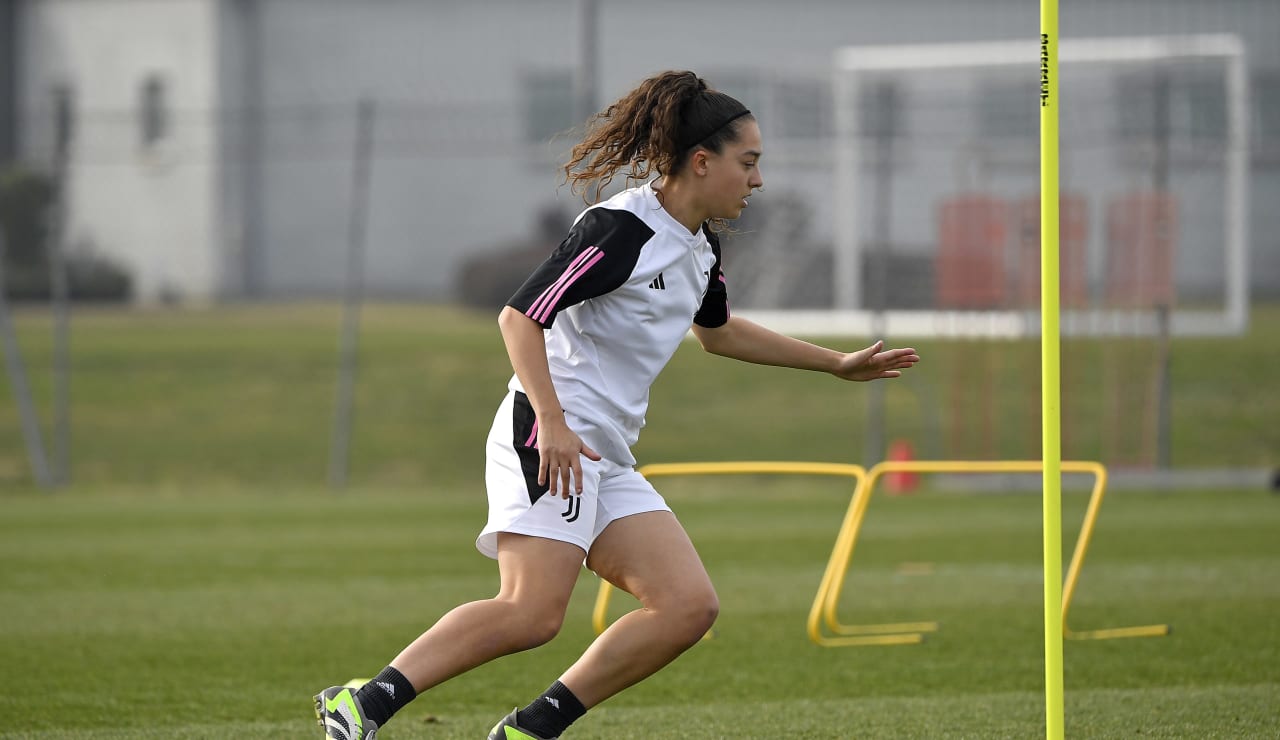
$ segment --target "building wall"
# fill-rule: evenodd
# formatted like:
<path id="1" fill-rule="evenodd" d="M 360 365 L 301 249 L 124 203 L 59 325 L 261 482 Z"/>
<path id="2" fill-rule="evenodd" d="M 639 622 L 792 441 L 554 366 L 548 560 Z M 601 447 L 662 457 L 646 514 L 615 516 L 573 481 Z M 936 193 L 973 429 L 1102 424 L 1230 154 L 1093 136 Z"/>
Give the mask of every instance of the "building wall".
<path id="1" fill-rule="evenodd" d="M 262 279 L 269 293 L 331 293 L 340 287 L 348 229 L 356 204 L 350 189 L 356 99 L 364 94 L 379 100 L 366 277 L 375 290 L 436 298 L 453 296 L 456 268 L 467 256 L 527 238 L 540 211 L 550 204 L 575 212 L 582 202 L 560 187 L 557 166 L 573 139 L 528 143 L 521 128 L 533 79 L 571 72 L 580 50 L 576 0 L 499 1 L 479 3 L 378 0 L 357 5 L 336 0 L 264 0 L 261 4 L 262 120 Z M 656 0 L 644 3 L 601 0 L 598 13 L 598 99 L 611 100 L 651 73 L 668 68 L 694 68 L 717 85 L 751 102 L 754 82 L 785 76 L 826 81 L 835 49 L 847 45 L 1033 38 L 1039 23 L 1035 4 L 1008 0 L 965 2 L 856 3 L 822 0 L 801 3 Z M 1251 49 L 1253 67 L 1280 68 L 1280 53 L 1270 31 L 1280 27 L 1280 5 L 1254 0 L 1207 4 L 1190 0 L 1100 0 L 1075 4 L 1063 16 L 1063 37 L 1229 32 L 1242 34 Z M 795 194 L 810 208 L 812 238 L 829 241 L 835 205 L 829 150 L 778 135 L 776 109 L 759 113 L 770 150 L 764 164 L 771 191 Z M 895 185 L 892 232 L 914 243 L 933 236 L 932 192 L 942 185 L 936 171 L 923 171 Z M 1280 275 L 1280 217 L 1256 199 L 1275 191 L 1275 170 L 1255 172 L 1253 276 Z M 1187 272 L 1209 286 L 1220 284 L 1221 262 L 1193 246 L 1221 232 L 1188 234 Z M 1192 186 L 1195 201 L 1212 183 Z"/>
<path id="2" fill-rule="evenodd" d="M 69 216 L 66 232 L 70 249 L 90 247 L 123 262 L 133 272 L 138 299 L 149 302 L 171 296 L 204 301 L 215 295 L 219 277 L 215 256 L 214 177 L 217 167 L 214 144 L 217 98 L 212 30 L 215 0 L 27 0 L 22 10 L 22 149 L 27 159 L 47 168 L 52 160 L 50 100 L 56 87 L 70 91 L 75 134 L 70 146 L 66 192 Z M 143 89 L 149 79 L 159 85 L 168 134 L 144 145 L 141 118 Z"/>
<path id="3" fill-rule="evenodd" d="M 550 138 L 551 124 L 528 132 L 530 112 L 567 127 L 581 120 L 561 84 L 574 70 L 582 50 L 578 0 L 153 0 L 27 0 L 23 31 L 23 151 L 36 159 L 48 150 L 46 105 L 51 85 L 71 81 L 82 123 L 73 153 L 72 236 L 127 259 L 138 272 L 145 298 L 169 290 L 195 297 L 337 295 L 343 284 L 351 225 L 362 214 L 367 226 L 366 281 L 372 293 L 438 299 L 455 298 L 458 268 L 466 259 L 531 240 L 540 214 L 550 206 L 575 214 L 583 202 L 561 185 L 558 167 L 574 138 Z M 806 204 L 811 240 L 829 242 L 836 208 L 830 145 L 789 135 L 782 124 L 787 103 L 776 95 L 759 96 L 765 82 L 796 78 L 826 86 L 835 49 L 848 45 L 1034 38 L 1038 8 L 1021 0 L 950 2 L 707 0 L 598 1 L 596 102 L 610 101 L 656 70 L 689 67 L 756 108 L 769 149 L 764 165 L 770 194 L 787 194 Z M 1245 38 L 1254 68 L 1280 71 L 1280 5 L 1271 0 L 1080 0 L 1062 13 L 1062 35 L 1068 37 L 1230 32 Z M 1254 286 L 1280 291 L 1280 212 L 1269 205 L 1280 185 L 1276 159 L 1254 169 L 1252 221 Z M 916 172 L 894 184 L 891 231 L 911 243 L 933 238 L 932 192 L 941 186 L 936 170 Z M 142 77 L 161 72 L 175 113 L 174 136 L 156 152 L 140 151 L 135 114 Z M 377 101 L 371 188 L 366 197 L 352 189 L 357 103 L 362 97 Z"/>
<path id="4" fill-rule="evenodd" d="M 218 95 L 223 113 L 219 119 L 217 160 L 220 164 L 216 185 L 218 243 L 221 247 L 219 259 L 223 279 L 219 287 L 221 296 L 232 298 L 257 298 L 265 295 L 262 278 L 265 273 L 262 262 L 264 244 L 261 231 L 264 204 L 261 189 L 263 171 L 261 111 L 263 105 L 260 66 L 261 38 L 260 3 L 256 0 L 226 0 L 218 3 L 215 51 Z"/>
<path id="5" fill-rule="evenodd" d="M 261 99 L 266 103 L 261 122 L 263 282 L 270 293 L 332 293 L 341 287 L 353 209 L 364 207 L 352 192 L 357 102 L 363 95 L 376 100 L 376 135 L 368 228 L 367 281 L 378 291 L 445 299 L 453 295 L 454 268 L 466 255 L 525 235 L 538 209 L 558 200 L 553 160 L 536 156 L 520 135 L 519 82 L 525 70 L 570 68 L 575 52 L 572 2 L 545 0 L 469 3 L 381 0 L 373 4 L 299 0 L 278 0 L 261 4 Z"/>

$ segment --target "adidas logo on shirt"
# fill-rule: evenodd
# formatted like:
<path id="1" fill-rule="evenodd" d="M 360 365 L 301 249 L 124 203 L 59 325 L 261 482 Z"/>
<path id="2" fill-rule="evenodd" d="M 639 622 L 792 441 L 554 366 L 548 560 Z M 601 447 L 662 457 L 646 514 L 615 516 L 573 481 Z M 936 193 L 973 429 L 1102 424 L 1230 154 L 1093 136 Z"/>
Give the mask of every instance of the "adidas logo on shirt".
<path id="1" fill-rule="evenodd" d="M 663 274 L 660 272 L 656 278 L 647 286 L 652 289 L 665 290 L 666 286 Z"/>

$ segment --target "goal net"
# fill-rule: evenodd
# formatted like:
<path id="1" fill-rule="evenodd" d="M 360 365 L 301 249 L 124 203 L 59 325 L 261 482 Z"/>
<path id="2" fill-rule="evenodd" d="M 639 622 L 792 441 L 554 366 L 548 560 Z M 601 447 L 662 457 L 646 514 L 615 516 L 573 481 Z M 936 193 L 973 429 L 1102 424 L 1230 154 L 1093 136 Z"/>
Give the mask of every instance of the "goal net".
<path id="1" fill-rule="evenodd" d="M 835 57 L 832 100 L 834 160 L 829 305 L 811 310 L 755 310 L 749 314 L 781 330 L 809 334 L 1021 337 L 1039 334 L 1039 221 L 1038 44 L 1028 41 L 844 48 Z M 1198 336 L 1242 333 L 1248 321 L 1246 266 L 1248 257 L 1247 89 L 1244 49 L 1235 36 L 1210 35 L 1066 40 L 1060 44 L 1061 124 L 1061 325 L 1064 336 Z"/>

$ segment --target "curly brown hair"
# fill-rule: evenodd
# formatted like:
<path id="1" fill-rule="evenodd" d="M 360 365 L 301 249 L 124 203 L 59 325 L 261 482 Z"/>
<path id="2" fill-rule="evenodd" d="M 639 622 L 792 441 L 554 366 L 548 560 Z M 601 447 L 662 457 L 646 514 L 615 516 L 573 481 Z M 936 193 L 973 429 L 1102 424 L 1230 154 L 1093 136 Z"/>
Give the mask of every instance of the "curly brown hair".
<path id="1" fill-rule="evenodd" d="M 667 71 L 652 77 L 590 119 L 584 139 L 573 148 L 569 160 L 563 167 L 566 182 L 589 203 L 599 200 L 602 192 L 620 170 L 625 170 L 628 183 L 644 181 L 654 173 L 665 176 L 677 175 L 694 149 L 701 148 L 720 153 L 725 144 L 736 140 L 741 122 L 753 116 L 737 99 L 711 88 L 692 71 Z"/>

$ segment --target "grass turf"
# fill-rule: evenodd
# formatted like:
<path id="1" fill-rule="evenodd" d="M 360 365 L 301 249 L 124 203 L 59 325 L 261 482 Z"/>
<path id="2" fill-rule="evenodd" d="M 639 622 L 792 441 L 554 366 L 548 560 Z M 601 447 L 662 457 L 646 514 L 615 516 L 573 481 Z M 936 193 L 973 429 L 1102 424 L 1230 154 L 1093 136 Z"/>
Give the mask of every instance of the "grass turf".
<path id="1" fill-rule="evenodd" d="M 76 483 L 157 489 L 322 485 L 326 479 L 337 367 L 338 310 L 334 306 L 284 305 L 181 311 L 80 310 L 73 317 L 71 343 L 71 466 Z M 371 306 L 365 309 L 351 456 L 351 481 L 365 486 L 456 488 L 481 485 L 483 439 L 511 372 L 492 314 L 422 306 Z M 708 355 L 689 342 L 680 349 L 653 389 L 647 429 L 635 450 L 642 462 L 731 459 L 805 459 L 864 462 L 867 385 L 839 383 L 824 375 L 737 363 Z M 905 378 L 886 384 L 886 439 L 912 439 L 921 459 L 1039 458 L 1037 343 L 890 339 L 892 343 L 916 345 L 924 360 Z M 1258 305 L 1248 336 L 1174 341 L 1171 360 L 1171 438 L 1173 467 L 1262 467 L 1280 464 L 1280 374 L 1270 371 L 1280 355 L 1280 305 Z M 1130 465 L 1154 445 L 1150 347 L 1127 341 L 1064 343 L 1064 457 Z M 50 327 L 47 313 L 27 312 L 16 321 L 35 400 L 49 419 Z M 0 383 L 0 489 L 24 485 L 30 478 L 16 410 L 7 383 Z M 826 342 L 851 349 L 869 343 L 865 338 Z"/>
<path id="2" fill-rule="evenodd" d="M 315 491 L 140 493 L 106 490 L 6 495 L 0 528 L 0 663 L 6 671 L 4 738 L 219 738 L 242 734 L 286 738 L 316 737 L 307 696 L 324 685 L 374 673 L 417 633 L 458 602 L 490 595 L 496 588 L 496 568 L 470 544 L 485 515 L 479 496 L 364 488 L 344 494 Z M 662 487 L 701 550 L 722 599 L 718 632 L 657 676 L 603 705 L 574 727 L 572 738 L 661 737 L 1032 737 L 1044 734 L 1039 499 L 1035 494 L 972 495 L 937 492 L 874 501 L 840 605 L 848 621 L 939 619 L 943 628 L 918 647 L 822 649 L 807 642 L 802 625 L 847 500 L 845 486 L 816 478 L 666 479 Z M 1167 622 L 1175 628 L 1170 637 L 1065 643 L 1066 730 L 1073 737 L 1273 737 L 1280 718 L 1280 551 L 1280 500 L 1264 492 L 1216 491 L 1173 494 L 1114 492 L 1105 503 L 1069 621 L 1076 629 Z M 494 662 L 418 698 L 385 731 L 386 738 L 478 738 L 499 716 L 543 690 L 591 639 L 589 612 L 597 583 L 584 573 L 562 635 L 543 648 Z M 1064 541 L 1071 544 L 1087 497 L 1067 493 Z"/>
<path id="3" fill-rule="evenodd" d="M 379 306 L 366 309 L 352 462 L 354 489 L 342 495 L 321 490 L 327 465 L 338 315 L 333 306 L 262 306 L 162 312 L 76 311 L 72 339 L 72 487 L 49 497 L 31 491 L 17 417 L 7 386 L 0 386 L 0 659 L 7 680 L 5 738 L 130 738 L 315 737 L 306 696 L 329 683 L 371 674 L 446 609 L 496 590 L 496 571 L 470 544 L 483 519 L 481 441 L 510 371 L 491 317 L 439 308 Z M 1043 734 L 1039 496 L 943 494 L 876 500 L 861 539 L 840 612 L 851 621 L 941 620 L 944 628 L 923 646 L 824 650 L 806 641 L 802 624 L 846 502 L 839 484 L 814 481 L 662 481 L 718 584 L 724 607 L 717 634 L 654 679 L 607 703 L 575 726 L 572 737 L 1035 737 Z M 1112 493 L 1106 502 L 1069 622 L 1078 629 L 1170 621 L 1172 637 L 1066 644 L 1067 732 L 1074 737 L 1272 737 L 1280 724 L 1278 499 L 1261 492 L 1217 491 L 1194 494 Z M 643 462 L 701 459 L 859 460 L 865 389 L 821 376 L 725 362 L 686 345 L 659 380 L 638 454 Z M 1259 306 L 1249 336 L 1173 343 L 1173 464 L 1188 467 L 1272 466 L 1280 449 L 1280 376 L 1274 374 L 1280 306 Z M 938 456 L 954 433 L 941 413 L 973 414 L 946 401 L 959 377 L 1004 410 L 989 445 L 1004 456 L 1035 456 L 1034 346 L 934 341 L 914 343 L 926 359 L 908 378 L 887 386 L 888 436 L 917 439 L 921 456 Z M 502 714 L 541 691 L 587 644 L 594 582 L 585 576 L 562 635 L 546 647 L 483 667 L 421 698 L 388 728 L 387 739 L 478 737 Z M 1108 460 L 1105 433 L 1118 420 L 1112 398 L 1066 392 L 1063 410 L 1076 415 L 1063 454 Z M 1064 344 L 1067 388 L 1104 385 L 1151 348 Z M 42 313 L 23 313 L 17 323 L 37 403 L 48 413 L 49 322 Z M 1085 496 L 1067 493 L 1064 542 L 1071 546 Z M 958 430 L 981 441 L 982 428 Z"/>

